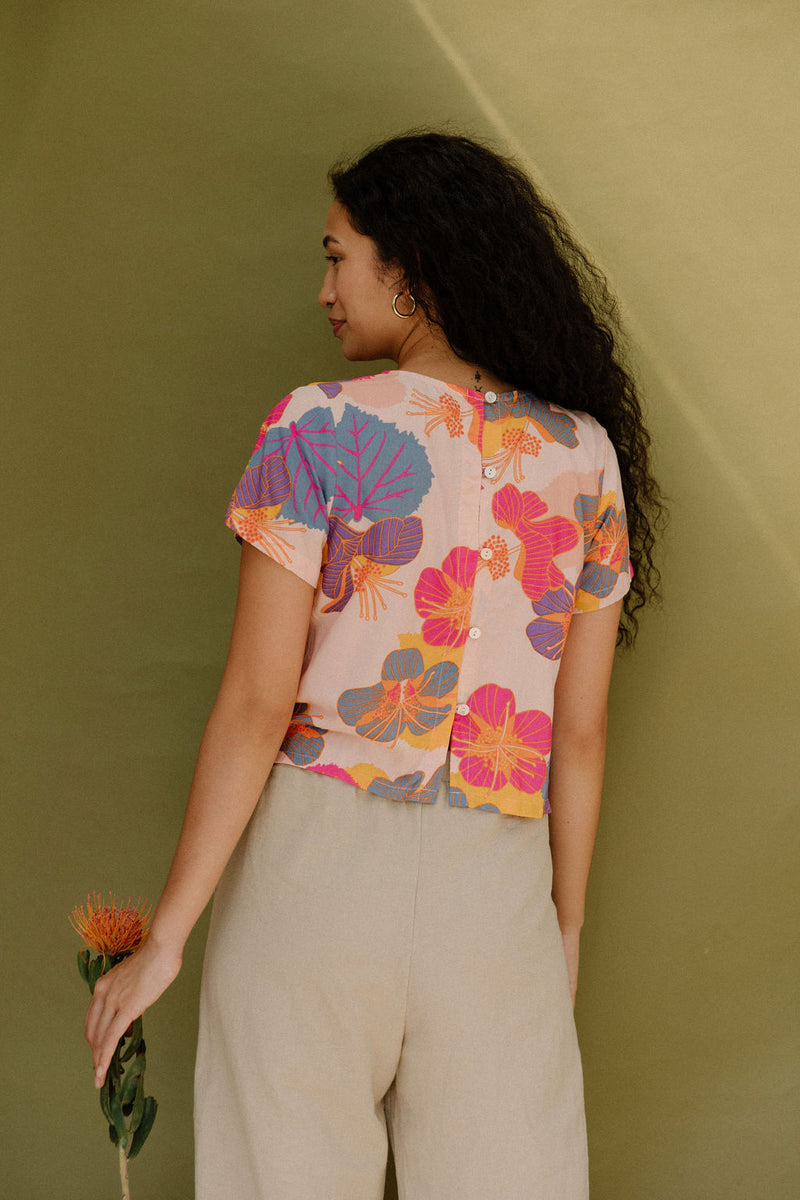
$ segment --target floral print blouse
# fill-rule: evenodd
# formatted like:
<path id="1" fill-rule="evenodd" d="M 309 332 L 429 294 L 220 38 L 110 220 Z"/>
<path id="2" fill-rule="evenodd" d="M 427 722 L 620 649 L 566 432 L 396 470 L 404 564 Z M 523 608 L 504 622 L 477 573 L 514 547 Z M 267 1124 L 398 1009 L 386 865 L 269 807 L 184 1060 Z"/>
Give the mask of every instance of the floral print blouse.
<path id="1" fill-rule="evenodd" d="M 549 812 L 548 781 L 554 686 L 572 613 L 592 611 L 621 599 L 630 586 L 631 570 L 618 463 L 608 436 L 595 419 L 518 392 L 482 394 L 403 369 L 377 375 L 301 387 L 279 403 L 267 417 L 225 517 L 230 529 L 316 588 L 310 631 L 294 714 L 276 761 L 342 779 L 372 793 L 399 801 L 434 802 L 450 749 L 449 804 L 535 818 Z"/>

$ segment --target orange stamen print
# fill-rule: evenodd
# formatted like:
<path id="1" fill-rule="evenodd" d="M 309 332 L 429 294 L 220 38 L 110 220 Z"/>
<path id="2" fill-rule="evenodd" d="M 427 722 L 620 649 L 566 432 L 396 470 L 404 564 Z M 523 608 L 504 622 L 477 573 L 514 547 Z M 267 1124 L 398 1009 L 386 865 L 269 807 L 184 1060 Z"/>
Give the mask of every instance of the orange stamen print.
<path id="1" fill-rule="evenodd" d="M 427 436 L 441 424 L 445 424 L 450 438 L 462 436 L 464 431 L 463 422 L 463 417 L 470 414 L 470 409 L 462 411 L 456 399 L 448 394 L 442 394 L 435 400 L 414 389 L 412 403 L 418 406 L 408 410 L 408 415 L 428 415 L 424 427 L 424 431 Z"/>
<path id="2" fill-rule="evenodd" d="M 351 561 L 351 574 L 354 590 L 359 595 L 359 617 L 368 620 L 377 620 L 377 602 L 379 601 L 383 610 L 387 612 L 387 605 L 381 593 L 381 589 L 406 599 L 408 594 L 403 590 L 403 581 L 386 578 L 383 574 L 384 566 L 370 559 L 356 555 Z M 370 618 L 370 602 L 372 613 Z"/>
<path id="3" fill-rule="evenodd" d="M 237 524 L 237 531 L 244 540 L 250 543 L 261 546 L 282 566 L 286 566 L 291 561 L 292 544 L 279 534 L 277 530 L 282 527 L 287 530 L 304 528 L 289 518 L 266 518 L 257 510 L 250 510 L 240 517 Z"/>
<path id="4" fill-rule="evenodd" d="M 484 567 L 488 569 L 493 580 L 501 578 L 510 571 L 510 552 L 506 541 L 498 535 L 492 535 L 482 544 L 481 549 L 490 549 L 493 556 L 488 560 L 481 558 L 477 569 Z M 520 544 L 515 549 L 520 550 Z"/>
<path id="5" fill-rule="evenodd" d="M 539 438 L 523 429 L 506 429 L 502 437 L 501 448 L 486 461 L 499 469 L 496 479 L 501 478 L 507 468 L 512 465 L 514 478 L 517 483 L 524 481 L 525 476 L 522 461 L 523 453 L 536 458 L 540 452 L 542 443 Z"/>

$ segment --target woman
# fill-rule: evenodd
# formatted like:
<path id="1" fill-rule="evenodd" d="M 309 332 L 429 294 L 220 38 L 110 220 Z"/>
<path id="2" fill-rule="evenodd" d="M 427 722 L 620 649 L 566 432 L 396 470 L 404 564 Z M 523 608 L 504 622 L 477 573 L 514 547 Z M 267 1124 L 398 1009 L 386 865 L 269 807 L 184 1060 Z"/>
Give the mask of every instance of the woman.
<path id="1" fill-rule="evenodd" d="M 588 1192 L 581 1070 L 573 1019 L 584 897 L 600 804 L 609 681 L 615 642 L 635 634 L 635 612 L 655 589 L 650 513 L 659 511 L 638 401 L 614 342 L 614 306 L 601 279 L 518 168 L 468 138 L 429 133 L 393 139 L 331 176 L 334 194 L 323 237 L 328 265 L 319 299 L 348 360 L 394 359 L 397 371 L 299 388 L 269 414 L 226 516 L 242 545 L 238 602 L 223 681 L 204 736 L 177 851 L 145 946 L 98 982 L 85 1024 L 100 1087 L 117 1039 L 178 974 L 185 939 L 216 888 L 203 980 L 196 1085 L 197 1197 L 381 1198 L 390 1130 L 401 1197 L 578 1200 Z"/>

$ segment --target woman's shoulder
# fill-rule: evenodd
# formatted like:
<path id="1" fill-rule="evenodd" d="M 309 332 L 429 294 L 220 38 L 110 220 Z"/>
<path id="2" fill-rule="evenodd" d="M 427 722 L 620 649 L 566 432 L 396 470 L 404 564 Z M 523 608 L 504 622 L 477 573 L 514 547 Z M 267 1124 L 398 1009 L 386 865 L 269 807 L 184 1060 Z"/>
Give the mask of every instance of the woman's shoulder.
<path id="1" fill-rule="evenodd" d="M 587 457 L 592 461 L 605 458 L 610 439 L 605 429 L 595 417 L 584 410 L 572 409 L 554 402 L 542 399 L 530 392 L 519 394 L 523 404 L 518 403 L 514 413 L 520 416 L 522 411 L 541 431 L 548 442 L 557 444 L 558 448 L 571 452 L 569 456 Z"/>
<path id="2" fill-rule="evenodd" d="M 275 423 L 286 415 L 290 418 L 300 412 L 322 407 L 334 412 L 341 411 L 347 402 L 369 409 L 388 408 L 407 400 L 408 386 L 405 380 L 398 378 L 399 372 L 388 370 L 381 373 L 334 380 L 312 382 L 298 386 L 274 406 L 268 417 L 269 423 Z"/>

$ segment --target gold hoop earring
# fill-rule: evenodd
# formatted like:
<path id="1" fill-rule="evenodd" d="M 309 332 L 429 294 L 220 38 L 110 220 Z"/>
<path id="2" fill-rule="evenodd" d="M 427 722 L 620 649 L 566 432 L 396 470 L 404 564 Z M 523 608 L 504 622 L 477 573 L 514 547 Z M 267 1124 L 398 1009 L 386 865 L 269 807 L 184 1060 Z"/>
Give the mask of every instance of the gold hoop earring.
<path id="1" fill-rule="evenodd" d="M 416 300 L 413 295 L 409 294 L 413 307 L 409 313 L 403 313 L 397 310 L 397 301 L 403 294 L 402 292 L 398 292 L 394 297 L 392 301 L 392 307 L 395 314 L 402 319 L 407 319 L 414 315 L 416 308 Z"/>

